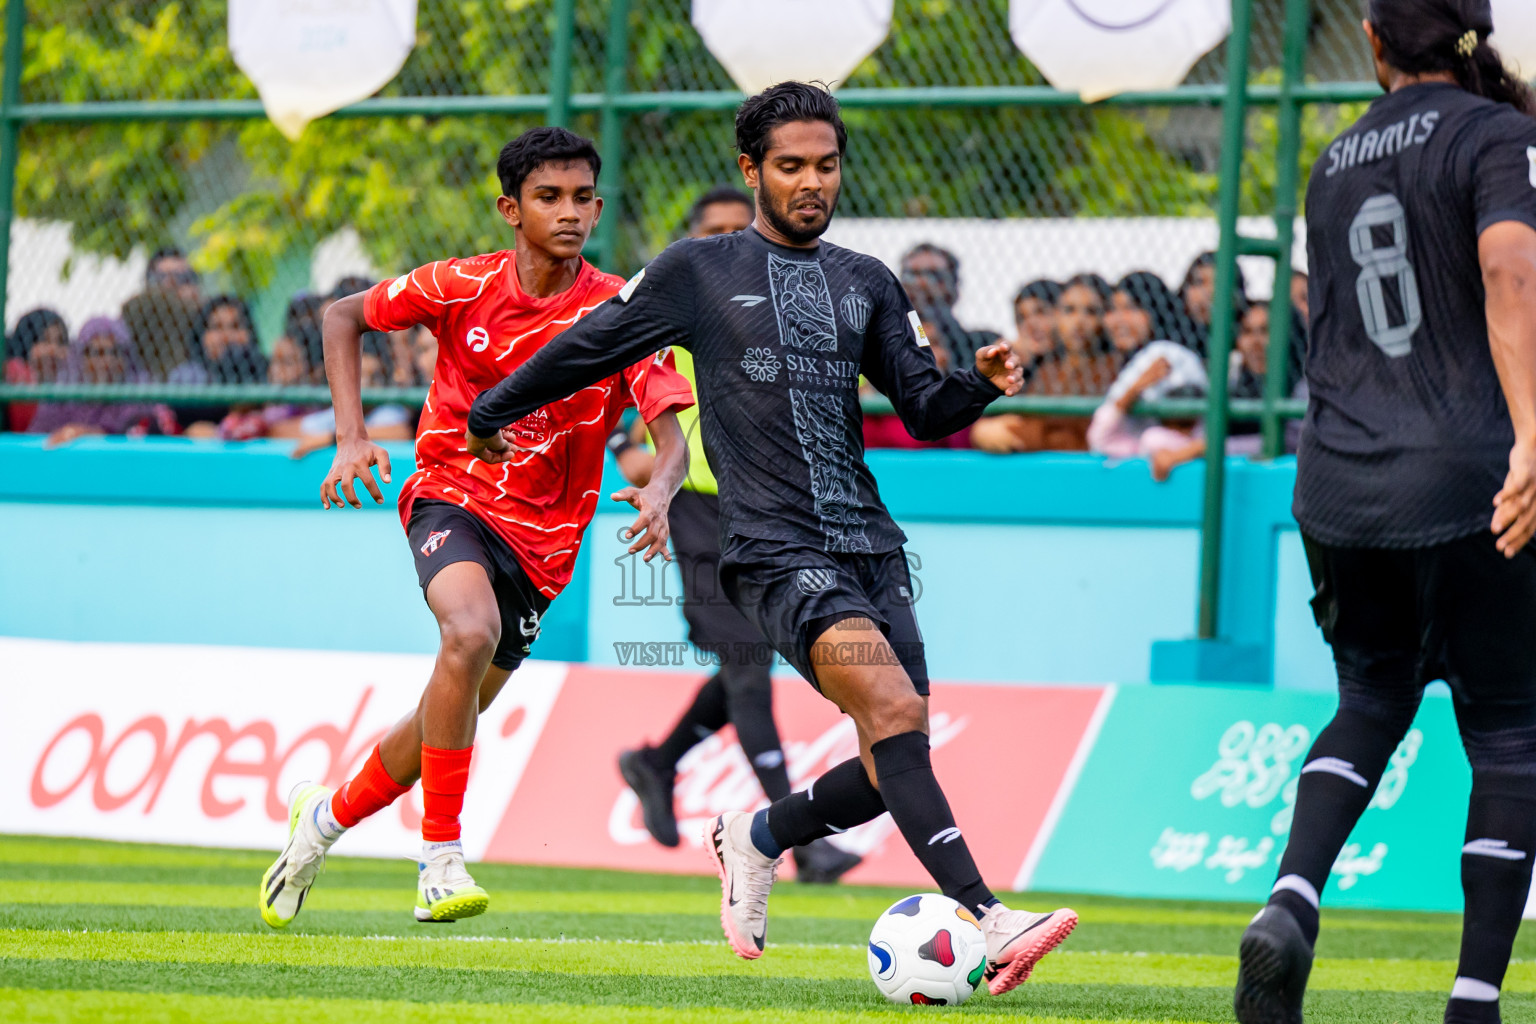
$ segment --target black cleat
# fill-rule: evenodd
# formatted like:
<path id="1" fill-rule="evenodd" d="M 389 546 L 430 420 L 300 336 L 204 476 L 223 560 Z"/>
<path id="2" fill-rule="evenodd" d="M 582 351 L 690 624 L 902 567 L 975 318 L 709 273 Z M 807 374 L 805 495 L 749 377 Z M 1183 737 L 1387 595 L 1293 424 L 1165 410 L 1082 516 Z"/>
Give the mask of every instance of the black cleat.
<path id="1" fill-rule="evenodd" d="M 817 839 L 809 844 L 794 848 L 797 881 L 810 884 L 832 884 L 863 861 L 861 856 L 842 850 L 824 839 Z"/>
<path id="2" fill-rule="evenodd" d="M 618 764 L 623 778 L 637 796 L 641 804 L 644 826 L 656 841 L 665 847 L 677 847 L 680 842 L 673 804 L 674 773 L 661 771 L 655 768 L 647 755 L 652 748 L 647 747 L 620 753 Z"/>
<path id="3" fill-rule="evenodd" d="M 1243 934 L 1240 946 L 1240 966 L 1234 1001 L 1235 1014 L 1240 1024 L 1303 1024 L 1302 1004 L 1314 954 L 1294 917 L 1282 907 L 1268 904 L 1253 920 Z"/>

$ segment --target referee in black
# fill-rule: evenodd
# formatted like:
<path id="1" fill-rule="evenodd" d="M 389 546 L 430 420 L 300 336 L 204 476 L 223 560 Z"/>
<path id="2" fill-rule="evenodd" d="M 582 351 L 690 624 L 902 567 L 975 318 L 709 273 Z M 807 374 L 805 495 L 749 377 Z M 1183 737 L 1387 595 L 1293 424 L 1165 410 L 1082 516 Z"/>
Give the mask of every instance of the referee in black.
<path id="1" fill-rule="evenodd" d="M 623 751 L 619 758 L 620 773 L 639 799 L 646 831 L 660 844 L 675 848 L 680 842 L 674 808 L 676 765 L 689 750 L 730 723 L 742 750 L 770 802 L 789 796 L 791 784 L 773 709 L 772 651 L 761 634 L 725 597 L 720 584 L 720 505 L 717 482 L 703 448 L 696 405 L 679 421 L 689 441 L 689 471 L 667 514 L 683 586 L 682 610 L 689 629 L 689 641 L 718 660 L 719 670 L 706 680 L 661 743 Z M 705 238 L 747 230 L 755 214 L 754 198 L 735 187 L 723 184 L 700 195 L 687 214 L 688 238 Z M 833 883 L 863 860 L 823 838 L 794 848 L 797 882 Z M 648 482 L 655 456 L 635 443 L 622 425 L 609 437 L 609 446 L 625 479 L 639 487 Z M 681 348 L 673 350 L 678 369 L 697 390 L 691 354 Z"/>
<path id="2" fill-rule="evenodd" d="M 1316 589 L 1312 605 L 1336 662 L 1340 698 L 1336 715 L 1315 741 L 1300 776 L 1291 834 L 1270 899 L 1242 936 L 1235 1009 L 1242 1024 L 1299 1024 L 1325 886 L 1333 864 L 1415 716 L 1426 682 L 1447 680 L 1473 780 L 1460 867 L 1465 903 L 1460 959 L 1444 1020 L 1449 1024 L 1498 1024 L 1500 990 L 1528 894 L 1536 850 L 1536 550 L 1526 546 L 1536 528 L 1536 100 L 1486 42 L 1493 26 L 1488 0 L 1370 0 L 1365 28 L 1385 94 L 1324 152 L 1312 172 L 1307 195 L 1311 330 L 1305 370 L 1310 391 L 1294 504 Z"/>

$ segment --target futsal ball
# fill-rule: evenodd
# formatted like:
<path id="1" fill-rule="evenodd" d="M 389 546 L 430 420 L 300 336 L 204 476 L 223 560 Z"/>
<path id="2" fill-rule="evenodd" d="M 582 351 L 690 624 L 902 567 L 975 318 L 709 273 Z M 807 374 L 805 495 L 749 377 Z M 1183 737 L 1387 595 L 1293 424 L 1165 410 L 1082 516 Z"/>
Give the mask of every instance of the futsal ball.
<path id="1" fill-rule="evenodd" d="M 870 937 L 868 951 L 869 970 L 876 986 L 892 1003 L 956 1006 L 966 1001 L 980 984 L 986 966 L 985 938 L 973 913 L 954 900 L 938 894 L 912 895 L 894 904 L 877 919 Z"/>

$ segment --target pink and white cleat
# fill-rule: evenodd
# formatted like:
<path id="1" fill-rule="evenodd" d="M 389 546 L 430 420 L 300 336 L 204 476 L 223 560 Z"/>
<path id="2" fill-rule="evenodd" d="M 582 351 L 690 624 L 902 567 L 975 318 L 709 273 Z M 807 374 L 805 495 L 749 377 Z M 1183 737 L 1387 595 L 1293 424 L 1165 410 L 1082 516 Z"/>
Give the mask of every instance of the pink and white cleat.
<path id="1" fill-rule="evenodd" d="M 987 946 L 987 969 L 984 976 L 990 993 L 995 996 L 1006 993 L 1028 979 L 1035 964 L 1068 937 L 1079 921 L 1075 911 L 1065 908 L 1046 913 L 1011 910 L 998 903 L 985 911 L 980 919 Z"/>
<path id="2" fill-rule="evenodd" d="M 767 902 L 781 858 L 769 858 L 760 852 L 751 841 L 750 832 L 752 814 L 743 812 L 729 812 L 716 818 L 705 827 L 704 848 L 714 864 L 722 884 L 721 920 L 728 942 L 736 954 L 745 959 L 758 959 L 765 947 Z"/>

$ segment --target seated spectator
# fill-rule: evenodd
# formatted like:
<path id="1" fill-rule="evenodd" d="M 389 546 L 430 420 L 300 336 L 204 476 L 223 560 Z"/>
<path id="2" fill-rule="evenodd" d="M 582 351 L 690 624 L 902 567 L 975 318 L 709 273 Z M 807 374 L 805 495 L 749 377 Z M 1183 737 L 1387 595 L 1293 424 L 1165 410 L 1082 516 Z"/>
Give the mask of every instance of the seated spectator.
<path id="1" fill-rule="evenodd" d="M 360 378 L 362 390 L 390 387 L 389 334 L 382 332 L 365 332 L 362 336 L 362 346 L 360 358 Z M 364 419 L 371 440 L 408 440 L 414 437 L 416 415 L 409 409 L 397 403 L 388 403 L 372 409 Z M 299 443 L 293 452 L 294 458 L 301 458 L 311 452 L 335 444 L 335 408 L 331 406 L 303 417 L 299 426 Z M 435 337 L 432 346 L 435 360 Z"/>
<path id="2" fill-rule="evenodd" d="M 321 312 L 327 303 L 321 296 L 307 292 L 300 292 L 289 301 L 285 316 L 284 335 L 298 345 L 305 359 L 309 374 L 301 383 L 310 384 L 324 383 L 324 371 L 323 340 Z"/>
<path id="3" fill-rule="evenodd" d="M 1216 269 L 1216 253 L 1207 251 L 1197 256 L 1188 269 L 1178 295 L 1182 307 L 1179 328 L 1179 336 L 1170 338 L 1197 352 L 1202 358 L 1207 354 L 1214 301 Z M 1234 284 L 1234 315 L 1238 315 L 1247 304 L 1245 279 L 1239 266 Z"/>
<path id="4" fill-rule="evenodd" d="M 1104 334 L 1104 315 L 1112 290 L 1102 277 L 1092 273 L 1076 275 L 1065 284 L 1057 303 L 1054 321 L 1054 349 L 1036 362 L 1025 390 L 1027 394 L 1054 395 L 1102 395 L 1114 380 L 1124 362 Z"/>
<path id="5" fill-rule="evenodd" d="M 23 315 L 5 344 L 4 381 L 8 384 L 35 384 L 56 382 L 68 359 L 68 330 L 61 316 L 51 309 L 38 308 Z M 11 403 L 6 414 L 7 427 L 13 431 L 25 431 L 37 412 L 37 402 Z"/>
<path id="6" fill-rule="evenodd" d="M 261 437 L 291 438 L 300 436 L 302 417 L 315 407 L 304 408 L 284 401 L 259 407 L 241 406 L 234 409 L 220 421 L 217 434 L 221 440 L 249 440 Z M 268 366 L 267 382 L 275 386 L 288 387 L 309 385 L 313 378 L 307 351 L 287 333 L 274 343 Z"/>
<path id="7" fill-rule="evenodd" d="M 168 374 L 169 382 L 194 386 L 210 384 L 254 384 L 266 382 L 267 362 L 260 349 L 248 308 L 243 300 L 231 295 L 221 295 L 209 300 L 202 310 L 190 341 L 188 360 Z M 210 438 L 218 437 L 218 424 L 233 411 L 229 403 L 182 409 L 183 418 L 189 421 L 186 432 L 189 437 Z"/>
<path id="8" fill-rule="evenodd" d="M 144 291 L 123 303 L 122 316 L 142 364 L 154 380 L 166 380 L 171 371 L 189 359 L 189 340 L 195 330 L 202 297 L 199 277 L 179 248 L 167 247 L 158 250 L 151 256 L 146 268 Z"/>
<path id="9" fill-rule="evenodd" d="M 1227 384 L 1229 397 L 1249 398 L 1262 396 L 1267 357 L 1269 316 L 1267 304 L 1253 304 L 1245 310 L 1237 337 Z M 1174 425 L 1166 424 L 1167 432 L 1140 436 L 1139 453 L 1148 457 L 1154 479 L 1164 481 L 1178 465 L 1204 457 L 1207 448 L 1202 424 L 1196 422 L 1186 430 L 1174 429 Z M 1225 447 L 1226 454 L 1256 456 L 1262 451 L 1257 423 L 1233 423 Z M 1288 426 L 1286 432 L 1286 451 L 1295 451 L 1301 425 L 1296 422 Z M 1106 416 L 1105 430 L 1112 433 L 1114 412 L 1105 410 L 1114 403 L 1108 403 L 1095 414 L 1095 428 L 1099 428 L 1101 415 Z M 1137 368 L 1137 383 L 1145 377 L 1150 366 Z M 1293 395 L 1304 396 L 1304 382 L 1291 391 Z"/>
<path id="10" fill-rule="evenodd" d="M 1112 346 L 1121 358 L 1128 360 L 1150 342 L 1157 340 L 1175 340 L 1179 310 L 1177 299 L 1159 276 L 1147 271 L 1137 271 L 1124 276 L 1115 287 L 1104 317 L 1104 330 Z"/>
<path id="11" fill-rule="evenodd" d="M 1309 277 L 1305 271 L 1298 269 L 1293 269 L 1290 281 L 1290 299 L 1292 307 L 1299 313 L 1304 324 L 1309 321 Z"/>
<path id="12" fill-rule="evenodd" d="M 918 313 L 930 338 L 940 337 L 947 345 L 957 369 L 974 365 L 975 351 L 998 340 L 999 335 L 992 331 L 966 328 L 959 323 L 952 309 L 959 299 L 959 259 L 952 253 L 932 243 L 921 243 L 910 250 L 901 258 L 900 277 L 903 287 Z"/>
<path id="13" fill-rule="evenodd" d="M 1038 279 L 1024 285 L 1014 298 L 1014 309 L 1016 336 L 1012 344 L 1016 354 L 1025 365 L 1029 365 L 1052 350 L 1055 311 L 1063 286 L 1058 282 L 1046 279 Z"/>
<path id="14" fill-rule="evenodd" d="M 161 404 L 109 402 L 60 402 L 41 404 L 29 427 L 30 432 L 48 434 L 47 445 L 62 444 L 84 435 L 119 434 L 134 436 L 177 433 L 177 421 L 170 409 Z M 68 362 L 58 378 L 65 383 L 105 384 L 140 383 L 147 381 L 149 375 L 140 366 L 127 329 L 120 320 L 100 317 L 86 321 L 69 348 Z"/>
<path id="15" fill-rule="evenodd" d="M 438 339 L 423 325 L 418 326 L 404 331 L 391 332 L 392 349 L 396 353 L 392 375 L 392 383 L 397 387 L 429 386 L 434 376 Z"/>
<path id="16" fill-rule="evenodd" d="M 1133 409 L 1140 400 L 1156 401 L 1171 397 L 1203 397 L 1207 391 L 1207 377 L 1202 359 L 1192 351 L 1171 341 L 1159 340 L 1150 343 L 1129 361 L 1106 395 L 1106 400 L 1094 414 L 1087 435 L 1090 450 L 1116 458 L 1147 457 L 1164 448 L 1182 448 L 1193 440 L 1189 431 L 1179 429 L 1182 424 L 1166 425 L 1150 418 L 1133 416 Z"/>

